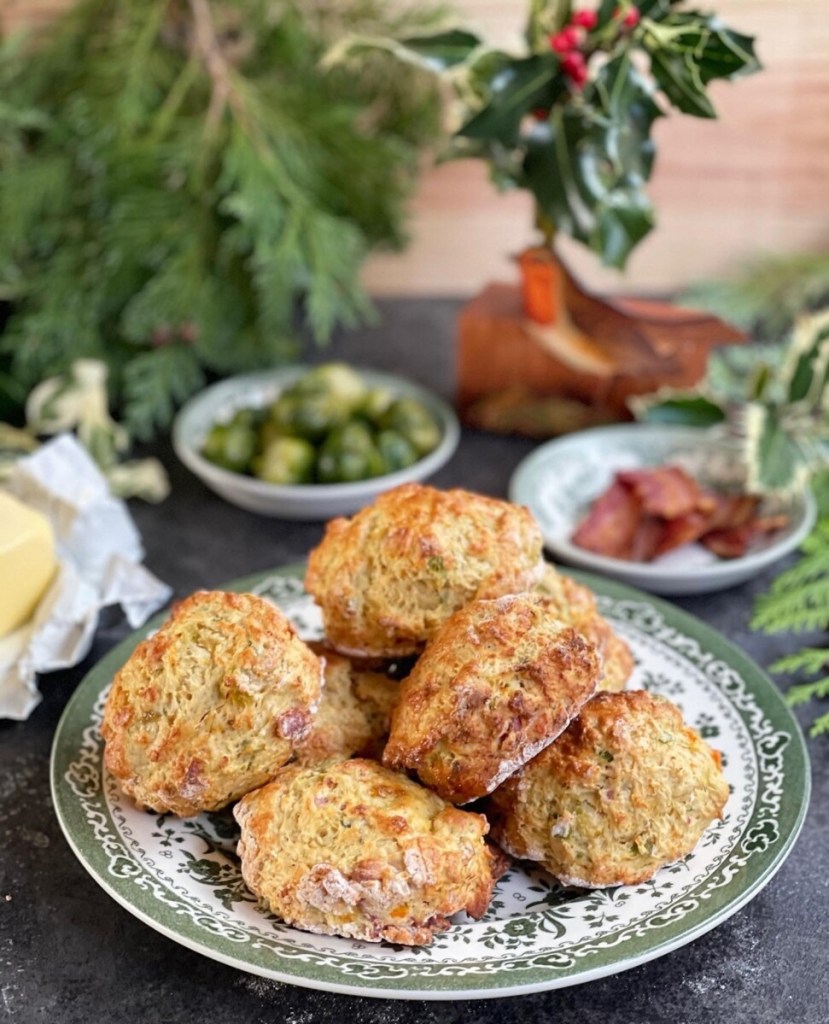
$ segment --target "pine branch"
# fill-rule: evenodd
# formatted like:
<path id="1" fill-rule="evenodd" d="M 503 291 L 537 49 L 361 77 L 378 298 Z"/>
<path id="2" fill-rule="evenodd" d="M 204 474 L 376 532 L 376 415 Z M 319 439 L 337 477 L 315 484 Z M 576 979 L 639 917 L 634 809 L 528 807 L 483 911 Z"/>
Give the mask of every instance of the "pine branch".
<path id="1" fill-rule="evenodd" d="M 752 628 L 767 632 L 800 631 L 829 628 L 829 517 L 823 516 L 804 543 L 800 561 L 779 576 L 768 593 L 760 596 L 755 603 Z M 825 648 L 807 647 L 777 660 L 769 669 L 775 673 L 816 675 L 825 671 L 829 661 L 829 645 Z M 786 696 L 787 703 L 794 706 L 829 696 L 829 675 L 816 680 L 791 686 Z M 815 719 L 809 735 L 815 736 L 829 731 L 829 712 Z"/>
<path id="2" fill-rule="evenodd" d="M 169 424 L 177 404 L 183 402 L 204 385 L 204 376 L 193 348 L 178 344 L 171 344 L 136 355 L 124 368 L 124 424 L 133 436 L 142 439 L 151 437 L 158 426 Z"/>
<path id="3" fill-rule="evenodd" d="M 798 706 L 808 702 L 814 698 L 820 698 L 829 696 L 829 677 L 825 677 L 817 681 L 793 686 L 788 690 L 786 698 L 787 702 L 790 706 Z"/>
<path id="4" fill-rule="evenodd" d="M 418 73 L 377 63 L 365 77 L 345 68 L 323 70 L 319 60 L 337 35 L 369 27 L 374 31 L 421 29 L 443 15 L 443 9 L 422 4 L 390 8 L 381 0 L 284 0 L 275 6 L 245 0 L 229 5 L 207 0 L 80 0 L 35 49 L 0 43 L 0 296 L 16 304 L 0 347 L 19 392 L 24 394 L 44 376 L 64 372 L 79 355 L 106 358 L 115 392 L 127 402 L 126 420 L 143 434 L 168 423 L 177 402 L 207 368 L 224 373 L 272 365 L 297 352 L 303 308 L 312 334 L 324 342 L 338 323 L 352 324 L 371 315 L 358 271 L 372 246 L 401 244 L 403 206 L 418 172 L 418 148 L 439 134 L 437 91 Z M 178 358 L 186 388 L 172 370 Z"/>
<path id="5" fill-rule="evenodd" d="M 829 733 L 829 712 L 826 712 L 815 719 L 810 728 L 809 733 L 810 737 L 815 737 Z"/>
<path id="6" fill-rule="evenodd" d="M 808 675 L 813 675 L 823 670 L 829 662 L 829 649 L 823 648 L 806 648 L 794 654 L 783 657 L 768 667 L 770 671 L 777 674 L 791 674 L 804 673 Z"/>

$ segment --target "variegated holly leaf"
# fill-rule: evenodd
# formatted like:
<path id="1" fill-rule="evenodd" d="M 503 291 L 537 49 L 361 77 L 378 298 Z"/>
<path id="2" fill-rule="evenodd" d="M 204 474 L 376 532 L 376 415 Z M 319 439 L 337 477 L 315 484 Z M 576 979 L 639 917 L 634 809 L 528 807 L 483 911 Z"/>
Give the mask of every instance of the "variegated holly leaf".
<path id="1" fill-rule="evenodd" d="M 464 28 L 452 28 L 445 31 L 426 35 L 409 37 L 401 40 L 402 45 L 417 54 L 432 68 L 438 70 L 453 67 L 466 61 L 475 50 L 482 45 L 482 40 L 476 33 Z"/>
<path id="2" fill-rule="evenodd" d="M 754 493 L 770 493 L 786 491 L 802 484 L 808 471 L 804 456 L 804 447 L 787 432 L 776 407 L 752 403 L 744 409 L 745 438 L 747 449 L 748 487 Z"/>
<path id="3" fill-rule="evenodd" d="M 809 400 L 813 405 L 822 406 L 829 381 L 829 310 L 818 314 L 800 319 L 794 329 L 783 374 L 787 397 L 790 402 L 803 402 Z"/>
<path id="4" fill-rule="evenodd" d="M 543 107 L 547 110 L 564 88 L 558 56 L 551 52 L 511 61 L 497 70 L 489 85 L 489 99 L 486 105 L 461 127 L 458 134 L 465 137 L 493 140 L 505 146 L 513 146 L 518 143 L 523 119 L 535 108 Z"/>
<path id="5" fill-rule="evenodd" d="M 465 28 L 450 26 L 441 31 L 399 39 L 387 37 L 354 34 L 343 37 L 328 50 L 322 61 L 323 67 L 358 59 L 373 52 L 382 51 L 405 63 L 421 67 L 432 72 L 442 72 L 464 63 L 482 44 L 481 38 L 474 32 Z"/>
<path id="6" fill-rule="evenodd" d="M 716 118 L 716 112 L 706 90 L 707 83 L 715 79 L 730 79 L 759 70 L 760 65 L 754 50 L 753 39 L 728 29 L 714 15 L 702 15 L 696 12 L 670 12 L 657 24 L 646 25 L 642 35 L 642 44 L 650 56 L 652 73 L 659 87 L 671 103 L 684 113 L 705 118 Z"/>
<path id="7" fill-rule="evenodd" d="M 644 78 L 636 71 L 626 53 L 604 65 L 586 96 L 590 102 L 581 108 L 555 109 L 548 123 L 539 126 L 528 139 L 524 168 L 525 183 L 533 191 L 541 211 L 558 229 L 589 245 L 608 265 L 623 267 L 631 250 L 652 228 L 654 219 L 651 205 L 643 187 L 651 172 L 654 150 L 650 134 L 653 122 L 661 113 Z"/>

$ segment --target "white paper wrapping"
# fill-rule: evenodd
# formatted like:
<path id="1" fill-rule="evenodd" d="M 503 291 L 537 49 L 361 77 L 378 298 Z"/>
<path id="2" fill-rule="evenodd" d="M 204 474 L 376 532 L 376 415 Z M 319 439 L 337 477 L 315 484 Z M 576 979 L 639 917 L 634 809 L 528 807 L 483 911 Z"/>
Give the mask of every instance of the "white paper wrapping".
<path id="1" fill-rule="evenodd" d="M 136 629 L 171 596 L 171 589 L 141 565 L 144 553 L 139 534 L 124 502 L 111 496 L 106 481 L 87 452 L 71 434 L 60 435 L 14 465 L 6 488 L 22 501 L 48 516 L 55 534 L 58 569 L 31 622 L 0 642 L 0 718 L 26 719 L 40 699 L 35 675 L 75 665 L 89 652 L 101 609 L 111 604 L 120 605 L 130 625 Z"/>

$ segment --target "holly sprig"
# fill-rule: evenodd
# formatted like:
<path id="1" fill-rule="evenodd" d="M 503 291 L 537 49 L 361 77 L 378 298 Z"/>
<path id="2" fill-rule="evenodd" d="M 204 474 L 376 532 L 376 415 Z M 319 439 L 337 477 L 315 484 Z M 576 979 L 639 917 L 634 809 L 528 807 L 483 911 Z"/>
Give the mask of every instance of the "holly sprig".
<path id="1" fill-rule="evenodd" d="M 482 158 L 489 163 L 493 180 L 499 188 L 522 188 L 531 191 L 549 241 L 554 229 L 576 239 L 598 254 L 605 264 L 622 268 L 633 249 L 654 226 L 654 210 L 645 190 L 654 165 L 653 123 L 672 108 L 693 116 L 711 118 L 717 116 L 707 89 L 713 79 L 733 79 L 760 69 L 752 38 L 726 27 L 713 13 L 680 9 L 682 0 L 602 0 L 596 8 L 576 7 L 568 0 L 532 0 L 525 36 L 526 51 L 518 56 L 489 46 L 469 28 L 453 25 L 431 35 L 394 41 L 351 37 L 337 45 L 335 59 L 355 59 L 376 45 L 391 51 L 403 60 L 420 64 L 449 79 L 460 102 L 459 123 L 447 156 Z"/>

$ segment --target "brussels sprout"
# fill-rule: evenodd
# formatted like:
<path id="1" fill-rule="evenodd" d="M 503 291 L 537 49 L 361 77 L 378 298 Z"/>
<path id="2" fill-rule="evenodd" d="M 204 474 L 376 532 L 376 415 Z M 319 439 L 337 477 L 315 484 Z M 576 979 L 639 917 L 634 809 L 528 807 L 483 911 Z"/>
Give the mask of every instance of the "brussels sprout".
<path id="1" fill-rule="evenodd" d="M 359 412 L 375 425 L 394 402 L 394 394 L 389 389 L 382 387 L 376 387 L 368 390 L 362 403 Z"/>
<path id="2" fill-rule="evenodd" d="M 225 464 L 228 468 L 237 472 L 245 472 L 249 467 L 250 462 L 255 453 L 257 444 L 257 436 L 255 430 L 249 426 L 235 425 L 231 422 L 228 426 L 224 447 L 224 458 Z"/>
<path id="3" fill-rule="evenodd" d="M 327 395 L 336 401 L 350 415 L 362 404 L 367 391 L 367 387 L 357 372 L 344 363 L 327 363 L 308 371 L 295 381 L 289 390 L 293 394 L 305 396 Z"/>
<path id="4" fill-rule="evenodd" d="M 273 438 L 261 454 L 253 460 L 253 473 L 262 480 L 274 484 L 291 484 L 310 483 L 313 478 L 313 471 L 316 454 L 314 447 L 307 441 L 300 438 L 278 436 Z"/>
<path id="5" fill-rule="evenodd" d="M 401 434 L 397 430 L 381 430 L 377 436 L 377 447 L 385 462 L 388 471 L 392 472 L 406 468 L 418 460 L 419 456 L 412 444 Z"/>
<path id="6" fill-rule="evenodd" d="M 228 429 L 227 425 L 217 424 L 212 427 L 207 436 L 203 445 L 201 453 L 205 458 L 214 463 L 221 464 L 224 458 L 224 451 L 225 439 Z"/>
<path id="7" fill-rule="evenodd" d="M 260 426 L 258 432 L 258 449 L 260 453 L 264 451 L 272 441 L 278 437 L 286 436 L 284 431 L 272 418 L 268 418 Z"/>
<path id="8" fill-rule="evenodd" d="M 435 449 L 438 444 L 441 436 L 439 427 L 432 416 L 422 403 L 412 398 L 402 397 L 395 401 L 381 418 L 379 424 L 382 430 L 396 430 L 409 441 L 420 457 Z"/>
<path id="9" fill-rule="evenodd" d="M 234 427 L 254 428 L 258 427 L 267 415 L 267 409 L 251 408 L 243 408 L 237 410 L 227 426 Z"/>
<path id="10" fill-rule="evenodd" d="M 206 439 L 201 453 L 209 460 L 222 467 L 235 472 L 245 472 L 256 450 L 257 438 L 256 432 L 252 428 L 232 423 L 213 426 Z"/>
<path id="11" fill-rule="evenodd" d="M 375 445 L 370 431 L 366 425 L 359 421 L 352 421 L 331 432 L 321 447 L 317 461 L 317 477 L 320 482 L 329 483 L 357 481 L 380 475 L 387 471 L 385 463 Z"/>
<path id="12" fill-rule="evenodd" d="M 346 422 L 350 410 L 334 396 L 326 393 L 301 395 L 286 391 L 271 405 L 270 417 L 282 433 L 313 440 L 320 440 L 334 428 Z"/>

